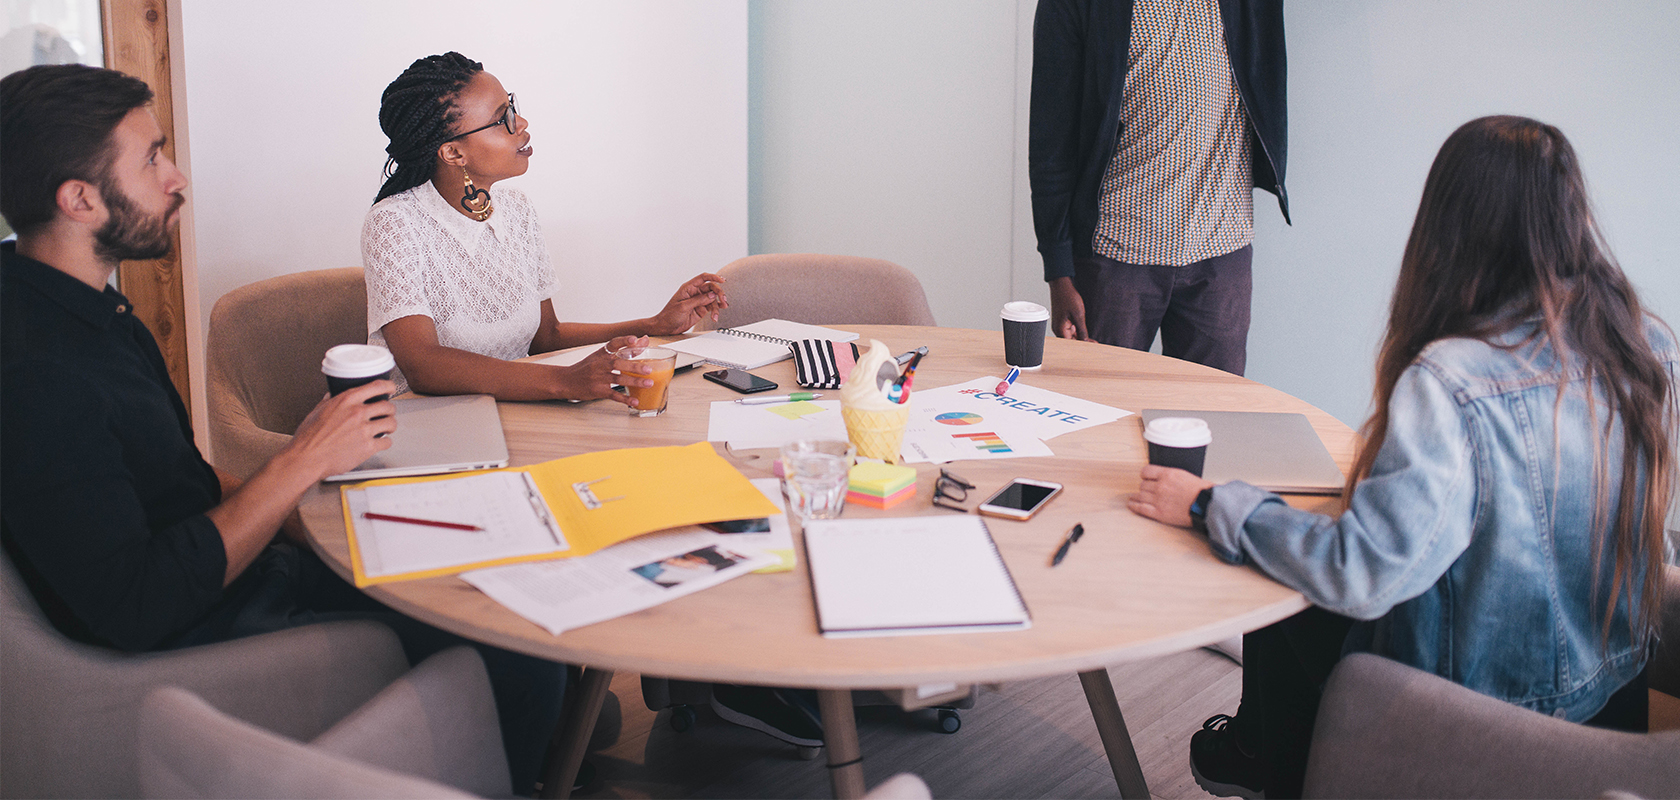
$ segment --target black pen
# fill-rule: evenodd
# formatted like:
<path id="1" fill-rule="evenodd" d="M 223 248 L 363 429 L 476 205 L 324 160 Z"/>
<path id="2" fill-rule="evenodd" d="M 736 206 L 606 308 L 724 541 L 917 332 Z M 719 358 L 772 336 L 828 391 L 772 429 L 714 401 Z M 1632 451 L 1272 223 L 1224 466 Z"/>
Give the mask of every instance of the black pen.
<path id="1" fill-rule="evenodd" d="M 1055 552 L 1051 562 L 1052 567 L 1059 565 L 1064 559 L 1073 543 L 1079 540 L 1082 536 L 1084 531 L 1082 523 L 1074 525 L 1067 534 Z"/>

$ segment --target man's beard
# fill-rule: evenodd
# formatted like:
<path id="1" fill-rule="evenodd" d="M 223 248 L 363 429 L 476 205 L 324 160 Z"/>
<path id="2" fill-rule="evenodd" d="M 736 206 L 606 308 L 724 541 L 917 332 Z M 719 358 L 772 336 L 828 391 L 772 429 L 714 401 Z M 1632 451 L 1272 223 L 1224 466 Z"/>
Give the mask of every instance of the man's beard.
<path id="1" fill-rule="evenodd" d="M 99 182 L 99 190 L 110 215 L 109 220 L 95 234 L 95 253 L 102 258 L 112 261 L 157 259 L 168 255 L 172 247 L 170 217 L 184 202 L 184 196 L 178 193 L 173 195 L 172 203 L 166 211 L 154 217 L 147 216 L 116 186 L 113 180 L 106 179 Z"/>

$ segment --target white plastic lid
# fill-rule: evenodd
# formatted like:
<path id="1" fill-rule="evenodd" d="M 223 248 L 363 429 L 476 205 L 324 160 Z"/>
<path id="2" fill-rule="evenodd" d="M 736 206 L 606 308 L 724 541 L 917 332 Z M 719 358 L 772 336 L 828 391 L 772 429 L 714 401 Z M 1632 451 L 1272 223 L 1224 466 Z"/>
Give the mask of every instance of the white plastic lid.
<path id="1" fill-rule="evenodd" d="M 322 370 L 325 375 L 337 378 L 361 378 L 390 371 L 395 368 L 394 358 L 387 349 L 379 346 L 362 344 L 342 344 L 330 348 L 326 353 L 322 363 Z"/>
<path id="2" fill-rule="evenodd" d="M 1211 443 L 1211 432 L 1205 421 L 1199 418 L 1179 417 L 1162 417 L 1151 421 L 1145 426 L 1144 437 L 1147 442 L 1169 447 L 1186 448 L 1204 446 Z"/>
<path id="3" fill-rule="evenodd" d="M 1041 305 L 1028 301 L 1011 301 L 1002 307 L 1001 315 L 1004 320 L 1019 322 L 1030 322 L 1047 321 L 1049 317 L 1049 311 Z"/>

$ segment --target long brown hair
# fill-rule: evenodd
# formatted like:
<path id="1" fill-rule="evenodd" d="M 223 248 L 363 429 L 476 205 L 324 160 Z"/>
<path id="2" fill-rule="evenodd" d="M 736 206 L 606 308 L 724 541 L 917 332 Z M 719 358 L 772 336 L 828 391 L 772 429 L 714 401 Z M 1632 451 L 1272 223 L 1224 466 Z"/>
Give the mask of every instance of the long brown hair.
<path id="1" fill-rule="evenodd" d="M 1404 253 L 1376 371 L 1375 412 L 1363 429 L 1365 437 L 1344 497 L 1369 473 L 1389 429 L 1389 403 L 1398 379 L 1429 343 L 1452 336 L 1489 340 L 1537 317 L 1542 321 L 1534 336 L 1544 336 L 1563 360 L 1575 359 L 1588 384 L 1601 385 L 1609 421 L 1603 431 L 1596 430 L 1594 551 L 1600 563 L 1607 543 L 1616 562 L 1608 591 L 1605 634 L 1624 589 L 1628 594 L 1636 642 L 1655 632 L 1664 581 L 1664 522 L 1674 484 L 1675 387 L 1646 337 L 1646 316 L 1631 285 L 1611 256 L 1594 220 L 1575 151 L 1559 129 L 1521 116 L 1489 116 L 1466 122 L 1445 141 L 1432 166 Z M 1596 444 L 1610 433 L 1619 415 L 1624 438 L 1620 477 L 1624 492 L 1609 530 L 1602 528 L 1607 491 L 1608 450 Z M 1646 491 L 1639 501 L 1629 496 L 1639 486 L 1642 466 Z"/>

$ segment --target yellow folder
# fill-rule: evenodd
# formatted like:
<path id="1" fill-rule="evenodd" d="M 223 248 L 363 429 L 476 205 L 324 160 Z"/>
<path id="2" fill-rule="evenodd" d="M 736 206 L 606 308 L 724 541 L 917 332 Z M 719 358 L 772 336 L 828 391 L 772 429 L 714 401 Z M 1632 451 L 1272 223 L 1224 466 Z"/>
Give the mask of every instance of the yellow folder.
<path id="1" fill-rule="evenodd" d="M 708 441 L 689 445 L 600 451 L 502 471 L 527 472 L 532 476 L 569 545 L 565 550 L 458 564 L 450 567 L 370 577 L 365 574 L 356 534 L 358 520 L 352 518 L 347 493 L 369 486 L 447 481 L 463 475 L 431 476 L 383 479 L 341 488 L 354 578 L 357 587 L 443 575 L 492 566 L 586 555 L 645 533 L 702 523 L 770 516 L 780 512 L 748 479 L 719 455 Z"/>

